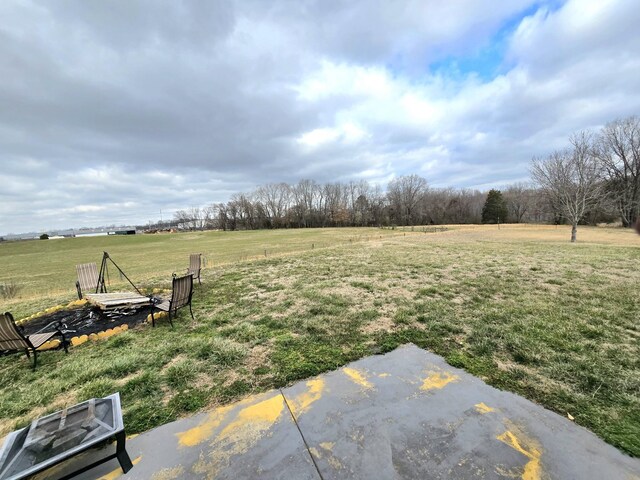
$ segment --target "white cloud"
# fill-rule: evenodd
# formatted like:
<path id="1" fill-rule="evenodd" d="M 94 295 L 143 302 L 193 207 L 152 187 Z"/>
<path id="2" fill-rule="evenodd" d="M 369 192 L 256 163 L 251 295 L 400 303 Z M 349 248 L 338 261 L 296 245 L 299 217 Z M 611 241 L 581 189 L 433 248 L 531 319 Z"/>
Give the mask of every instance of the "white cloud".
<path id="1" fill-rule="evenodd" d="M 303 177 L 324 181 L 364 178 L 382 184 L 397 175 L 419 173 L 434 185 L 467 187 L 499 185 L 526 177 L 529 158 L 564 145 L 571 131 L 597 127 L 614 118 L 640 113 L 640 11 L 635 0 L 512 1 L 354 1 L 338 5 L 325 2 L 230 2 L 210 5 L 175 2 L 160 8 L 153 2 L 97 6 L 78 0 L 45 4 L 28 1 L 0 3 L 0 102 L 0 167 L 0 232 L 91 223 L 146 222 L 169 210 L 226 200 L 230 194 L 270 181 L 296 181 Z M 476 74 L 472 61 L 483 48 L 495 46 L 494 51 L 497 76 Z M 458 67 L 432 70 L 432 62 L 448 59 Z M 531 15 L 518 19 L 523 9 L 530 9 Z M 499 31 L 512 21 L 513 31 Z"/>

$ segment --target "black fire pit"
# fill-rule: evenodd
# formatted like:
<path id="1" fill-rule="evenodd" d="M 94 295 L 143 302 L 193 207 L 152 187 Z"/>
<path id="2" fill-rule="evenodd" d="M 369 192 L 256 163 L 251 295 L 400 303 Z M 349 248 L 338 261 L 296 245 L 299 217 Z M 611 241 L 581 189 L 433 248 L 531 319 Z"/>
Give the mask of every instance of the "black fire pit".
<path id="1" fill-rule="evenodd" d="M 104 311 L 89 305 L 76 308 L 64 309 L 26 321 L 22 325 L 27 335 L 43 332 L 51 331 L 52 326 L 61 323 L 63 332 L 66 338 L 71 339 L 72 337 L 97 333 L 126 324 L 130 328 L 145 321 L 149 311 L 149 307 L 139 307 L 115 309 L 108 311 Z"/>
<path id="2" fill-rule="evenodd" d="M 8 435 L 0 452 L 0 480 L 14 480 L 23 479 L 45 470 L 95 446 L 105 443 L 111 439 L 116 438 L 116 453 L 80 469 L 64 478 L 68 478 L 114 458 L 117 458 L 123 471 L 127 472 L 133 467 L 125 448 L 126 438 L 122 418 L 119 393 L 103 398 L 92 399 L 36 420 L 29 426 Z"/>

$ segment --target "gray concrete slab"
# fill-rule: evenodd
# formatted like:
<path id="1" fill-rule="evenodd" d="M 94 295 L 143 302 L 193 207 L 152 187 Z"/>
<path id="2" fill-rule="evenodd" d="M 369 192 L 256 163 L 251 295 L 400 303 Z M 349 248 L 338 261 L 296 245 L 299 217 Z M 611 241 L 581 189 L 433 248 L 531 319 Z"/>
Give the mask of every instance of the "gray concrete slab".
<path id="1" fill-rule="evenodd" d="M 336 371 L 299 383 L 281 392 L 273 391 L 221 408 L 162 426 L 129 440 L 127 449 L 136 466 L 123 478 L 164 480 L 173 479 L 425 479 L 520 478 L 526 480 L 549 479 L 640 479 L 640 461 L 626 456 L 569 420 L 515 395 L 495 389 L 463 371 L 447 365 L 442 358 L 409 344 L 386 355 L 365 358 Z M 112 480 L 122 475 L 117 462 L 112 461 L 78 477 L 82 479 L 102 478 Z M 106 453 L 98 451 L 48 473 L 39 478 L 58 478 L 67 471 Z"/>
<path id="2" fill-rule="evenodd" d="M 420 479 L 521 478 L 526 480 L 543 479 L 619 479 L 640 478 L 640 462 L 623 454 L 573 422 L 518 396 L 492 388 L 477 378 L 449 365 L 440 357 L 413 346 L 405 346 L 386 355 L 365 358 L 337 371 L 319 377 L 322 381 L 318 398 L 309 409 L 295 412 L 298 424 L 325 480 L 334 479 Z M 298 396 L 306 385 L 299 383 L 284 391 L 286 398 Z"/>

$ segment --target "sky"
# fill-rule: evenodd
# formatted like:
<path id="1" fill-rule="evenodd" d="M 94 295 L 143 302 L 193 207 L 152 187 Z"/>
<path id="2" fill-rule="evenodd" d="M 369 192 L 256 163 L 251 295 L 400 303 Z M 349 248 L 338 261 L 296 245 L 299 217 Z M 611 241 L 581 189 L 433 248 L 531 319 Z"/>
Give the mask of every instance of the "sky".
<path id="1" fill-rule="evenodd" d="M 486 189 L 528 179 L 530 159 L 565 146 L 571 132 L 599 128 L 611 120 L 640 114 L 640 9 L 637 0 L 580 0 L 556 1 L 510 0 L 316 0 L 166 1 L 4 0 L 0 8 L 0 234 L 117 224 L 141 224 L 171 217 L 176 210 L 225 201 L 235 192 L 247 192 L 262 184 L 312 179 L 318 182 L 365 180 L 384 186 L 396 176 L 416 174 L 426 178 L 430 186 Z"/>

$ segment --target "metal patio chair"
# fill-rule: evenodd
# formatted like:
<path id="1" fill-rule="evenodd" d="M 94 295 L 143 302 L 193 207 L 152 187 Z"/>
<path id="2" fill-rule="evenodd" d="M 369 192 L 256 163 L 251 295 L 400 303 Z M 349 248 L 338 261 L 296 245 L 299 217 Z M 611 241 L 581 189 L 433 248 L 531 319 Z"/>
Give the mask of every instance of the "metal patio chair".
<path id="1" fill-rule="evenodd" d="M 189 268 L 187 269 L 187 273 L 193 276 L 194 280 L 197 279 L 199 284 L 201 284 L 200 273 L 201 273 L 202 255 L 201 253 L 194 253 L 190 255 Z"/>
<path id="2" fill-rule="evenodd" d="M 68 343 L 58 324 L 54 332 L 39 333 L 25 336 L 23 328 L 15 324 L 13 316 L 8 312 L 0 315 L 0 351 L 13 352 L 25 351 L 28 359 L 33 353 L 33 370 L 35 370 L 37 365 L 37 349 L 53 337 L 59 335 L 62 339 L 62 344 L 66 353 L 68 353 Z"/>
<path id="3" fill-rule="evenodd" d="M 77 275 L 78 280 L 76 282 L 76 286 L 79 300 L 83 298 L 83 292 L 88 293 L 106 293 L 106 289 L 103 281 L 100 282 L 96 262 L 76 265 Z"/>
<path id="4" fill-rule="evenodd" d="M 153 306 L 151 311 L 152 325 L 155 326 L 155 319 L 153 313 L 153 308 L 155 308 L 168 313 L 168 319 L 173 328 L 172 315 L 177 316 L 178 309 L 188 305 L 193 320 L 194 318 L 191 305 L 193 290 L 193 277 L 190 273 L 180 277 L 173 275 L 171 299 L 166 300 L 159 299 L 152 297 L 151 299 Z"/>

